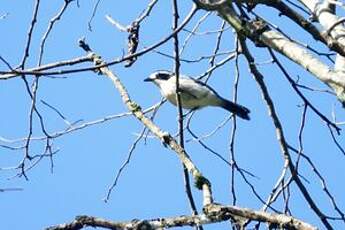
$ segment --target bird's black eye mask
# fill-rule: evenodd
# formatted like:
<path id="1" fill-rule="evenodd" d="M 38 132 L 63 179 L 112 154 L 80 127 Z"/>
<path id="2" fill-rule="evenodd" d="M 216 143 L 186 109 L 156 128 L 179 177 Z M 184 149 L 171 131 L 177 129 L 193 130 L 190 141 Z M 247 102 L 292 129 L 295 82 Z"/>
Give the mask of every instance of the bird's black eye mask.
<path id="1" fill-rule="evenodd" d="M 157 74 L 156 78 L 158 79 L 167 80 L 172 76 L 172 74 L 166 73 L 161 73 Z"/>

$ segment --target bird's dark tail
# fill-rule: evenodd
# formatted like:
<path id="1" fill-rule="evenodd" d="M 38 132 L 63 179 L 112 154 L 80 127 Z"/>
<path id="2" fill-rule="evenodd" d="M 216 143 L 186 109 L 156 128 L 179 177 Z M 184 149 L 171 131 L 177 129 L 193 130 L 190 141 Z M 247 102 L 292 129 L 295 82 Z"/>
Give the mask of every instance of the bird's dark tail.
<path id="1" fill-rule="evenodd" d="M 242 119 L 249 120 L 251 120 L 250 119 L 249 115 L 250 111 L 249 109 L 243 106 L 232 102 L 225 99 L 223 99 L 221 104 L 220 105 L 221 107 L 242 118 Z"/>

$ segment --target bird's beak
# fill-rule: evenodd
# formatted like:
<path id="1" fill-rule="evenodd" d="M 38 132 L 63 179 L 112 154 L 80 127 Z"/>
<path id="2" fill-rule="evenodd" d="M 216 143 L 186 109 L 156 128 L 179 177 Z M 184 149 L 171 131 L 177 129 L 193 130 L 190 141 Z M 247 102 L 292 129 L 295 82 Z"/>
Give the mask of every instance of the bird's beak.
<path id="1" fill-rule="evenodd" d="M 149 77 L 143 80 L 146 82 L 152 82 L 153 80 L 153 79 Z"/>

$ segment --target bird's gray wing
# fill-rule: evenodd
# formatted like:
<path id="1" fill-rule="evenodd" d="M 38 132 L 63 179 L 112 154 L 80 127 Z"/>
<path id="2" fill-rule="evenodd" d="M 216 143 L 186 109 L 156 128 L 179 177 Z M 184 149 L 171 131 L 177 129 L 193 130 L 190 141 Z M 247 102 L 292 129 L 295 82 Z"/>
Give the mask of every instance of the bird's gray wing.
<path id="1" fill-rule="evenodd" d="M 186 78 L 182 78 L 184 79 L 180 79 L 179 89 L 181 90 L 182 96 L 183 97 L 187 97 L 187 99 L 192 99 L 197 100 L 201 99 L 205 97 L 210 93 L 213 93 L 213 91 L 208 88 L 207 85 L 203 84 L 200 84 L 199 82 L 192 79 Z"/>
<path id="2" fill-rule="evenodd" d="M 198 98 L 198 93 L 197 95 L 195 91 L 194 93 L 191 89 L 184 86 L 180 86 L 179 88 L 181 93 L 181 97 L 184 99 L 192 99 L 197 100 Z"/>

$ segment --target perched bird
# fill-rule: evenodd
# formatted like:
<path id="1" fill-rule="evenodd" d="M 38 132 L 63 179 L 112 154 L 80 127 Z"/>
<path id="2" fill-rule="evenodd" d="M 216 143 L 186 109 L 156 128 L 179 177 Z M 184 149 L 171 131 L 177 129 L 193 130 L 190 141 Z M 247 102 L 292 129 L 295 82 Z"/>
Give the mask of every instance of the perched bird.
<path id="1" fill-rule="evenodd" d="M 216 91 L 209 86 L 202 82 L 186 76 L 180 75 L 179 80 L 179 88 L 180 92 L 181 104 L 182 108 L 195 110 L 207 106 L 214 106 L 221 107 L 227 110 L 244 119 L 249 120 L 250 118 L 249 116 L 250 110 L 245 107 L 225 99 L 218 95 Z M 169 71 L 161 70 L 153 73 L 147 78 L 143 81 L 149 82 L 153 82 L 157 86 L 158 86 L 163 97 L 176 106 L 177 105 L 176 96 L 176 78 L 175 73 Z"/>

